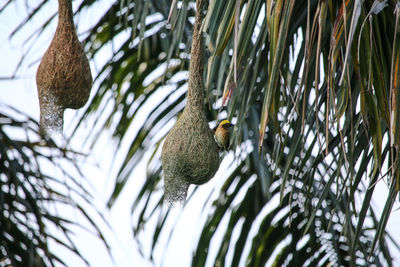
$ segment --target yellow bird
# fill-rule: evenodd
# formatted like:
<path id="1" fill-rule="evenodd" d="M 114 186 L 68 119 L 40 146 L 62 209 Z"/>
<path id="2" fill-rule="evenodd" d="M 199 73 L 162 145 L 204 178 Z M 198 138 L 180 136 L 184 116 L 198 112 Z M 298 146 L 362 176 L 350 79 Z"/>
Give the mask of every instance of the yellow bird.
<path id="1" fill-rule="evenodd" d="M 228 150 L 229 146 L 230 138 L 230 134 L 229 129 L 234 125 L 232 124 L 227 120 L 224 120 L 219 123 L 219 124 L 214 130 L 214 136 L 215 140 L 219 147 L 225 150 Z"/>

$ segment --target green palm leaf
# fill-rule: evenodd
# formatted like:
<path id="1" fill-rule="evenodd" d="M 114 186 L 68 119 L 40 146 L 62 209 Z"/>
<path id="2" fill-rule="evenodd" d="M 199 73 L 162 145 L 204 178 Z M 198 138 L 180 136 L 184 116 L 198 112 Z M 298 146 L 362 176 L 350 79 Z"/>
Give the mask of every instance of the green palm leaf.
<path id="1" fill-rule="evenodd" d="M 77 181 L 73 172 L 79 171 L 76 159 L 82 155 L 67 148 L 57 146 L 53 140 L 41 140 L 38 123 L 23 113 L 4 104 L 0 104 L 0 176 L 1 180 L 0 201 L 1 210 L 0 217 L 0 264 L 6 266 L 53 266 L 57 264 L 66 265 L 65 258 L 54 253 L 49 247 L 49 243 L 56 243 L 80 257 L 84 262 L 88 264 L 71 239 L 73 225 L 85 229 L 84 225 L 70 220 L 59 212 L 60 207 L 67 207 L 78 210 L 80 214 L 87 218 L 90 223 L 95 226 L 88 215 L 90 209 L 85 209 L 81 206 L 93 201 L 90 192 L 82 186 L 82 182 Z M 50 174 L 44 165 L 60 170 L 60 175 Z M 97 227 L 93 233 L 105 242 L 104 238 Z"/>

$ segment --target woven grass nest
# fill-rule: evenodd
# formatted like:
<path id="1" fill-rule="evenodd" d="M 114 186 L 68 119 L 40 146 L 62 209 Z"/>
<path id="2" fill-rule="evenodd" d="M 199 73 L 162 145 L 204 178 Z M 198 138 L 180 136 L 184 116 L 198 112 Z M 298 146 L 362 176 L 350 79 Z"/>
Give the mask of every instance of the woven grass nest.
<path id="1" fill-rule="evenodd" d="M 170 203 L 179 202 L 183 203 L 185 201 L 189 185 L 192 184 L 202 184 L 208 182 L 214 175 L 218 169 L 219 165 L 219 154 L 217 150 L 217 145 L 210 129 L 205 115 L 204 106 L 204 84 L 203 80 L 204 62 L 203 38 L 201 33 L 202 15 L 202 0 L 196 0 L 196 18 L 194 27 L 191 51 L 191 58 L 189 72 L 189 83 L 187 104 L 178 120 L 167 136 L 162 149 L 161 157 L 164 174 L 165 193 L 164 194 L 165 200 Z"/>
<path id="2" fill-rule="evenodd" d="M 85 105 L 89 97 L 92 84 L 92 77 L 89 63 L 81 44 L 78 39 L 73 21 L 73 17 L 72 4 L 71 0 L 59 0 L 58 16 L 58 23 L 56 31 L 51 43 L 44 55 L 38 68 L 36 75 L 36 80 L 39 98 L 40 110 L 40 124 L 41 132 L 46 135 L 54 131 L 61 132 L 63 123 L 63 111 L 67 108 L 77 109 Z"/>

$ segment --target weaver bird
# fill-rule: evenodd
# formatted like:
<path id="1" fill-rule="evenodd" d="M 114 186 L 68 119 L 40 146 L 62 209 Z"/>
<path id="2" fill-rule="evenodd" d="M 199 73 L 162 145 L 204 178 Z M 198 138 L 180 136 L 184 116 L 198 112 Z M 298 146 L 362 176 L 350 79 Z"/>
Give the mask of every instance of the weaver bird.
<path id="1" fill-rule="evenodd" d="M 213 130 L 214 134 L 214 137 L 216 142 L 220 148 L 221 149 L 227 150 L 229 146 L 230 138 L 230 134 L 229 130 L 233 125 L 228 120 L 224 120 L 219 123 L 219 125 Z"/>

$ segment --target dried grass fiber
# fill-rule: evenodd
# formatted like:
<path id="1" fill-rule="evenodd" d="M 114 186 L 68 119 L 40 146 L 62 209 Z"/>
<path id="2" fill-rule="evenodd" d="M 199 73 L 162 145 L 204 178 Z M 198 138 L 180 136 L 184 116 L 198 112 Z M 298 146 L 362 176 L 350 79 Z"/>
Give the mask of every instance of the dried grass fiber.
<path id="1" fill-rule="evenodd" d="M 81 44 L 78 39 L 73 21 L 73 13 L 71 0 L 59 0 L 59 13 L 57 29 L 50 45 L 43 57 L 36 74 L 36 80 L 39 98 L 40 110 L 40 123 L 42 132 L 47 132 L 50 130 L 54 130 L 58 131 L 62 130 L 63 113 L 64 109 L 69 108 L 75 109 L 80 108 L 85 105 L 89 97 L 92 81 L 90 66 Z"/>
<path id="2" fill-rule="evenodd" d="M 166 201 L 172 203 L 177 201 L 184 202 L 186 198 L 188 188 L 190 184 L 203 184 L 209 181 L 213 177 L 219 166 L 219 156 L 214 138 L 209 127 L 204 110 L 204 83 L 203 79 L 204 65 L 204 47 L 201 26 L 203 17 L 202 10 L 202 0 L 196 0 L 196 8 L 197 6 L 191 50 L 191 56 L 189 76 L 188 101 L 180 117 L 167 136 L 162 149 L 162 153 L 161 157 L 164 174 L 165 194 L 164 194 Z"/>

